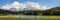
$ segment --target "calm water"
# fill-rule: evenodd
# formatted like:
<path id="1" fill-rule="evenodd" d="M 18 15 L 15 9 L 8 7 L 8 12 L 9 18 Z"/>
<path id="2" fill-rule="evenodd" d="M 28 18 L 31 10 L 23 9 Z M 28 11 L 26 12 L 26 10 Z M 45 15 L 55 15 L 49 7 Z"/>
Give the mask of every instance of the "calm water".
<path id="1" fill-rule="evenodd" d="M 36 16 L 24 15 L 13 15 L 9 17 L 21 18 L 45 18 L 49 16 Z"/>

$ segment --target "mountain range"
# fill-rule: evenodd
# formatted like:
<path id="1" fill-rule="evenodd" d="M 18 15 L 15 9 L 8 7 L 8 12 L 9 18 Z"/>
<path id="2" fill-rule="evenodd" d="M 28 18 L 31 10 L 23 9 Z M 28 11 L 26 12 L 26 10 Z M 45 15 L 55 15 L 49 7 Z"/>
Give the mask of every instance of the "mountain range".
<path id="1" fill-rule="evenodd" d="M 37 15 L 41 13 L 44 15 L 48 15 L 46 14 L 50 15 L 60 15 L 59 11 L 60 13 L 60 7 L 55 7 L 50 9 L 44 10 L 40 11 L 42 10 L 30 10 L 18 11 L 14 11 L 6 10 L 0 9 L 0 14 L 7 15 L 8 14 L 17 15 L 22 14 L 27 15 L 32 15 L 32 11 L 34 15 Z M 43 12 L 42 13 L 42 11 L 43 11 Z M 27 14 L 25 14 L 25 13 L 26 13 Z M 51 13 L 52 13 L 53 14 L 51 14 Z"/>

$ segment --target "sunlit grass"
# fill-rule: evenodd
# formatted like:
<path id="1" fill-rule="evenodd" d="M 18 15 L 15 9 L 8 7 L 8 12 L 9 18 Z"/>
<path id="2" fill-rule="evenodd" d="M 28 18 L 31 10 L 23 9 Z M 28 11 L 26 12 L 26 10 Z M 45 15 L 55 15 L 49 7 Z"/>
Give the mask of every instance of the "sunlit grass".
<path id="1" fill-rule="evenodd" d="M 46 17 L 42 17 L 36 18 L 38 17 L 32 18 L 14 18 L 12 17 L 0 18 L 0 20 L 60 20 L 60 16 L 44 16 Z"/>

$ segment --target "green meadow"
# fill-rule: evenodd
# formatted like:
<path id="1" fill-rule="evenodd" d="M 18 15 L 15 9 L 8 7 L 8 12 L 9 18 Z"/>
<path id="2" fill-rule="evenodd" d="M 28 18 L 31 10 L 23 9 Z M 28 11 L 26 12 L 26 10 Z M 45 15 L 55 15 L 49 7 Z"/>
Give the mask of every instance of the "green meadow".
<path id="1" fill-rule="evenodd" d="M 40 17 L 36 18 L 38 17 L 32 18 L 14 18 L 12 17 L 0 18 L 0 20 L 60 20 L 60 16 L 48 16 L 46 17 Z"/>

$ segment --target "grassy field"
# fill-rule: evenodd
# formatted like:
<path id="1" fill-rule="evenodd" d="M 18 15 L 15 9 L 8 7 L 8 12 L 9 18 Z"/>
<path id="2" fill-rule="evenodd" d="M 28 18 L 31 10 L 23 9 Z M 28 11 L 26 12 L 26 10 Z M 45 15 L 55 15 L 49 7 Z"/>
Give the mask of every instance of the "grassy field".
<path id="1" fill-rule="evenodd" d="M 0 15 L 0 20 L 60 20 L 60 16 L 53 16 L 41 17 L 43 18 L 39 17 L 41 18 L 34 17 L 36 18 L 19 18 L 7 17 L 1 17 Z"/>

